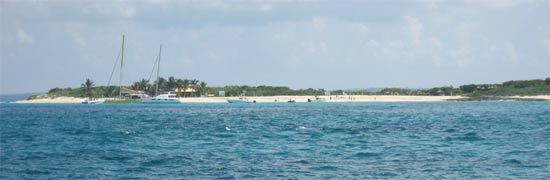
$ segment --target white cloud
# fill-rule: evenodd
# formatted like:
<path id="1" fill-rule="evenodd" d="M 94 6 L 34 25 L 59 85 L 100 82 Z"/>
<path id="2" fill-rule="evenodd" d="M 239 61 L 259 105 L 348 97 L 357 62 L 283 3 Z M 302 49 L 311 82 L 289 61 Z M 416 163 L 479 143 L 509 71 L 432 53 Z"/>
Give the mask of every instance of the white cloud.
<path id="1" fill-rule="evenodd" d="M 164 6 L 168 5 L 168 4 L 173 2 L 174 1 L 166 0 L 143 0 L 144 3 L 149 4 L 161 6 Z"/>
<path id="2" fill-rule="evenodd" d="M 514 44 L 513 44 L 509 42 L 508 42 L 504 44 L 504 48 L 505 54 L 511 62 L 516 63 L 518 58 L 517 57 L 516 49 L 515 48 Z"/>
<path id="3" fill-rule="evenodd" d="M 435 37 L 431 37 L 429 40 L 430 47 L 429 52 L 430 53 L 434 64 L 439 65 L 441 60 L 441 56 L 442 44 L 439 38 Z"/>
<path id="4" fill-rule="evenodd" d="M 320 31 L 324 29 L 325 27 L 326 22 L 325 22 L 324 18 L 320 17 L 314 17 L 312 21 L 313 25 L 313 26 L 315 29 Z"/>
<path id="5" fill-rule="evenodd" d="M 83 14 L 92 14 L 107 15 L 116 17 L 131 18 L 135 16 L 137 11 L 136 7 L 132 6 L 130 6 L 128 2 L 124 1 L 116 1 L 112 3 L 109 3 L 99 2 L 83 7 L 81 10 Z"/>
<path id="6" fill-rule="evenodd" d="M 368 33 L 369 29 L 366 23 L 352 23 L 351 26 L 353 29 L 359 32 L 364 34 L 367 33 Z"/>
<path id="7" fill-rule="evenodd" d="M 80 35 L 78 32 L 72 32 L 71 35 L 72 38 L 75 43 L 80 46 L 86 46 L 86 44 L 84 40 Z"/>
<path id="8" fill-rule="evenodd" d="M 382 50 L 383 56 L 394 60 L 403 60 L 401 59 L 403 52 L 403 42 L 400 40 L 389 40 L 383 45 L 382 46 Z"/>
<path id="9" fill-rule="evenodd" d="M 369 40 L 367 43 L 366 48 L 367 46 L 367 51 L 368 55 L 375 57 L 377 57 L 379 55 L 380 51 L 380 45 L 378 41 L 376 40 Z"/>
<path id="10" fill-rule="evenodd" d="M 122 13 L 123 17 L 130 18 L 134 17 L 136 14 L 136 8 L 131 6 L 129 7 L 124 8 L 123 15 Z"/>
<path id="11" fill-rule="evenodd" d="M 209 8 L 216 9 L 227 9 L 231 7 L 230 5 L 221 0 L 205 0 L 203 1 L 196 1 L 199 2 L 204 3 L 205 6 Z"/>
<path id="12" fill-rule="evenodd" d="M 507 8 L 516 6 L 527 3 L 531 3 L 534 1 L 530 0 L 467 0 L 466 2 L 471 5 L 478 6 L 486 7 L 491 8 Z"/>
<path id="13" fill-rule="evenodd" d="M 417 18 L 410 16 L 405 16 L 405 19 L 409 29 L 412 35 L 413 43 L 414 46 L 418 48 L 419 47 L 421 46 L 422 40 L 421 42 L 422 30 L 422 24 Z"/>
<path id="14" fill-rule="evenodd" d="M 455 52 L 456 59 L 458 64 L 462 66 L 465 65 L 469 64 L 472 60 L 473 56 L 473 49 L 471 46 L 471 40 L 473 35 L 479 28 L 479 24 L 475 23 L 467 22 L 463 22 L 458 24 L 455 28 L 456 37 L 458 45 L 458 47 Z"/>
<path id="15" fill-rule="evenodd" d="M 424 3 L 428 8 L 434 10 L 432 9 L 437 9 L 438 7 L 436 3 L 436 1 L 439 1 L 437 0 L 420 0 L 420 2 Z"/>
<path id="16" fill-rule="evenodd" d="M 544 41 L 545 51 L 548 53 L 550 53 L 550 38 L 549 38 L 545 40 Z"/>
<path id="17" fill-rule="evenodd" d="M 19 42 L 19 43 L 24 44 L 32 44 L 33 42 L 33 37 L 25 32 L 22 28 L 18 28 L 17 31 L 17 38 Z"/>
<path id="18" fill-rule="evenodd" d="M 261 4 L 258 9 L 260 10 L 258 11 L 264 12 L 271 11 L 273 7 L 272 4 Z"/>

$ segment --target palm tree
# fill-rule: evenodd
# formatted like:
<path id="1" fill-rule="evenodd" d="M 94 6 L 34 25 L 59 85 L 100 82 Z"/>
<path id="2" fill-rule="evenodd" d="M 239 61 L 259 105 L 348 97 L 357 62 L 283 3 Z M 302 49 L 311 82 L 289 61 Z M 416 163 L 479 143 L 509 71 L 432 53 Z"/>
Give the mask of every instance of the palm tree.
<path id="1" fill-rule="evenodd" d="M 199 85 L 199 89 L 200 95 L 201 96 L 205 94 L 205 91 L 207 87 L 207 83 L 203 81 L 201 81 Z"/>
<path id="2" fill-rule="evenodd" d="M 157 81 L 156 79 L 155 83 L 155 87 L 158 80 L 158 86 L 159 89 L 163 89 L 167 88 L 167 83 L 166 79 L 162 78 L 163 77 L 159 77 Z"/>
<path id="3" fill-rule="evenodd" d="M 182 85 L 182 87 L 184 90 L 184 97 L 188 96 L 187 95 L 187 92 L 185 92 L 189 86 L 190 82 L 190 80 L 186 79 L 184 79 L 181 85 Z"/>
<path id="4" fill-rule="evenodd" d="M 88 77 L 85 82 L 86 83 L 81 84 L 81 87 L 84 91 L 84 95 L 89 98 L 91 98 L 94 85 L 95 85 L 93 81 L 91 81 Z"/>
<path id="5" fill-rule="evenodd" d="M 193 87 L 191 88 L 195 90 L 195 95 L 194 95 L 195 97 L 197 93 L 197 89 L 199 81 L 195 79 L 194 79 L 190 81 L 190 86 Z"/>
<path id="6" fill-rule="evenodd" d="M 117 86 L 108 86 L 104 88 L 104 94 L 102 94 L 106 97 L 113 97 L 118 95 L 119 94 L 118 92 L 119 90 Z"/>
<path id="7" fill-rule="evenodd" d="M 131 89 L 135 90 L 146 91 L 148 87 L 149 81 L 144 79 L 141 80 L 133 83 L 135 84 L 131 85 Z"/>
<path id="8" fill-rule="evenodd" d="M 155 93 L 155 85 L 151 84 L 147 84 L 147 87 L 145 91 L 148 95 L 154 95 Z"/>
<path id="9" fill-rule="evenodd" d="M 183 88 L 182 88 L 184 80 L 180 79 L 177 79 L 176 82 L 176 87 L 180 90 L 177 95 L 181 97 L 183 93 Z"/>
<path id="10" fill-rule="evenodd" d="M 168 79 L 167 84 L 167 88 L 171 90 L 177 87 L 177 80 L 172 76 L 171 75 Z"/>

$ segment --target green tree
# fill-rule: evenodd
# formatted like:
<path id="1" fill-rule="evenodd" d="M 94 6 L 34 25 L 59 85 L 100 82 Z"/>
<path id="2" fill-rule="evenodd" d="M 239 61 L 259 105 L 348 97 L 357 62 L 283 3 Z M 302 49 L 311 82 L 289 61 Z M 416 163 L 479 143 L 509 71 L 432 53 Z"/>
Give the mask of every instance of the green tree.
<path id="1" fill-rule="evenodd" d="M 167 80 L 161 77 L 159 77 L 157 81 L 156 79 L 153 85 L 153 86 L 157 87 L 156 86 L 158 80 L 158 88 L 161 89 L 166 89 L 167 87 Z"/>
<path id="2" fill-rule="evenodd" d="M 179 96 L 183 96 L 183 91 L 182 93 L 184 81 L 183 79 L 177 79 L 176 82 L 177 86 L 176 86 L 179 90 L 180 88 L 180 93 L 179 91 L 177 95 Z"/>
<path id="3" fill-rule="evenodd" d="M 95 85 L 93 81 L 91 81 L 88 77 L 85 82 L 82 85 L 81 83 L 81 87 L 83 90 L 83 94 L 84 92 L 83 96 L 86 97 L 90 98 L 92 97 L 94 85 Z"/>
<path id="4" fill-rule="evenodd" d="M 131 89 L 141 91 L 147 91 L 148 85 L 149 85 L 149 81 L 144 79 L 141 80 L 133 83 L 135 84 L 131 85 Z"/>
<path id="5" fill-rule="evenodd" d="M 184 90 L 182 91 L 186 91 L 190 84 L 190 80 L 186 79 L 184 79 L 183 81 L 182 79 L 181 88 Z M 184 97 L 187 97 L 187 92 L 182 92 Z"/>
<path id="6" fill-rule="evenodd" d="M 170 76 L 168 79 L 168 80 L 166 84 L 166 88 L 170 89 L 171 90 L 175 88 L 177 88 L 178 85 L 177 82 L 176 78 L 172 77 L 174 76 Z"/>
<path id="7" fill-rule="evenodd" d="M 198 91 L 197 90 L 199 82 L 199 80 L 193 79 L 194 80 L 190 80 L 190 84 L 191 88 L 195 90 L 194 96 L 197 96 Z"/>
<path id="8" fill-rule="evenodd" d="M 199 96 L 206 95 L 207 83 L 203 81 L 202 80 L 198 86 L 199 92 L 200 93 Z"/>
<path id="9" fill-rule="evenodd" d="M 103 88 L 103 96 L 108 97 L 113 97 L 118 96 L 119 92 L 119 88 L 115 86 L 108 86 Z"/>
<path id="10" fill-rule="evenodd" d="M 476 91 L 477 89 L 477 85 L 473 84 L 468 84 L 470 85 L 463 85 L 459 87 L 464 93 L 472 93 Z"/>

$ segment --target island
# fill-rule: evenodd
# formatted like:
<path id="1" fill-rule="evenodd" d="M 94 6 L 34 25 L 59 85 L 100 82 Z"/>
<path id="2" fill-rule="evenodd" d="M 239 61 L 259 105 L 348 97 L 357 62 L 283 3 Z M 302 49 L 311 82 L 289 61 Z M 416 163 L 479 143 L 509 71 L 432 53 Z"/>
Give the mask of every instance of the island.
<path id="1" fill-rule="evenodd" d="M 262 85 L 258 86 L 232 85 L 220 87 L 209 87 L 206 82 L 193 79 L 170 78 L 160 78 L 156 81 L 150 82 L 144 79 L 138 81 L 128 86 L 96 86 L 92 80 L 88 79 L 78 88 L 52 88 L 46 93 L 29 96 L 27 100 L 18 101 L 15 103 L 81 103 L 87 100 L 99 98 L 106 99 L 105 103 L 139 103 L 140 98 L 153 96 L 157 94 L 170 92 L 176 94 L 180 102 L 185 103 L 226 103 L 228 98 L 238 97 L 242 93 L 255 102 L 309 102 L 313 99 L 322 99 L 326 102 L 418 102 L 441 101 L 473 101 L 496 100 L 531 101 L 550 101 L 550 77 L 545 79 L 521 80 L 516 80 L 495 84 L 468 84 L 457 87 L 449 86 L 436 87 L 424 89 L 396 88 L 385 88 L 378 90 L 357 89 L 349 90 L 330 90 L 309 88 L 305 89 L 293 89 L 283 86 L 272 86 Z M 157 83 L 160 92 L 156 92 Z"/>

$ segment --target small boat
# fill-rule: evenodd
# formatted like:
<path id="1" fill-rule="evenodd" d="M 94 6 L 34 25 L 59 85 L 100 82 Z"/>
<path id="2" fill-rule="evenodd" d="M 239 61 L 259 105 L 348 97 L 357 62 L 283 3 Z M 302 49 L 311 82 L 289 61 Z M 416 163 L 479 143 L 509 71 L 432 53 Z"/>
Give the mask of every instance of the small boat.
<path id="1" fill-rule="evenodd" d="M 308 99 L 308 102 L 326 102 L 326 99 L 317 97 L 316 95 L 315 98 L 316 99 L 311 100 L 313 99 Z"/>
<path id="2" fill-rule="evenodd" d="M 227 102 L 230 103 L 256 103 L 256 101 L 254 100 L 252 101 L 248 100 L 245 96 L 245 92 L 247 92 L 243 90 L 242 92 L 241 90 L 241 93 L 239 97 L 239 99 L 227 99 Z"/>
<path id="3" fill-rule="evenodd" d="M 227 102 L 230 103 L 252 103 L 250 101 L 241 99 L 232 99 L 234 100 L 230 99 L 227 99 Z"/>
<path id="4" fill-rule="evenodd" d="M 99 99 L 89 99 L 81 103 L 84 104 L 103 104 L 105 101 L 105 99 L 101 98 Z"/>

